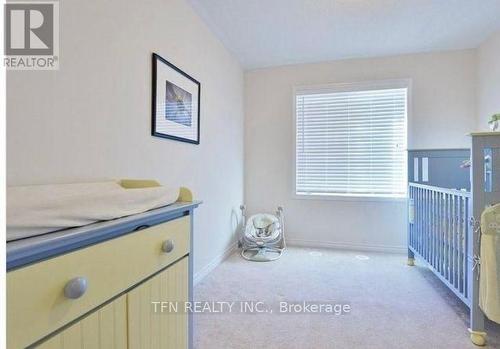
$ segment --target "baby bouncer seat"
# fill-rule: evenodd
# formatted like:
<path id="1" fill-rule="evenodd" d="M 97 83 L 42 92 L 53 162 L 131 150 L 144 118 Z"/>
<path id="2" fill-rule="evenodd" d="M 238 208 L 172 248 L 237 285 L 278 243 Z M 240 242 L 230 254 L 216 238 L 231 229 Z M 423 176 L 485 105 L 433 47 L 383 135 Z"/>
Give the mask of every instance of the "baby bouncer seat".
<path id="1" fill-rule="evenodd" d="M 263 213 L 252 215 L 247 221 L 246 216 L 246 208 L 243 204 L 240 208 L 242 211 L 242 232 L 238 243 L 241 250 L 241 254 L 244 259 L 251 261 L 265 262 L 277 260 L 282 254 L 286 246 L 284 232 L 283 207 L 278 207 L 275 215 Z"/>

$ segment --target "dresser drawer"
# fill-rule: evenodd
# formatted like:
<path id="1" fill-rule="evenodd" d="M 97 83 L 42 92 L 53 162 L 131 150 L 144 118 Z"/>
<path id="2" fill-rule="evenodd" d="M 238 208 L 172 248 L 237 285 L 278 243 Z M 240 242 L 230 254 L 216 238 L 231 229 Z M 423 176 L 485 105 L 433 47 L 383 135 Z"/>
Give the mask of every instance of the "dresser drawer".
<path id="1" fill-rule="evenodd" d="M 190 217 L 186 216 L 101 243 L 7 273 L 7 318 L 8 348 L 21 348 L 31 344 L 77 318 L 159 270 L 189 253 Z M 87 282 L 87 290 L 78 298 L 68 298 L 64 291 L 67 283 L 75 278 L 85 278 Z M 70 293 L 74 297 L 76 292 Z"/>

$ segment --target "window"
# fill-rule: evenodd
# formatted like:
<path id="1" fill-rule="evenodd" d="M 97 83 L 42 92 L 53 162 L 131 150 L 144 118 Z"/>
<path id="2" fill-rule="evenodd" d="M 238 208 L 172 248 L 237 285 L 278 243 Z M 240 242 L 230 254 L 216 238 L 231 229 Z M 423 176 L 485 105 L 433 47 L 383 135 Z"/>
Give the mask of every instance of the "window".
<path id="1" fill-rule="evenodd" d="M 318 89 L 297 89 L 295 94 L 296 128 L 296 156 L 295 191 L 297 195 L 333 195 L 387 197 L 401 197 L 406 195 L 407 175 L 407 157 L 406 153 L 407 137 L 408 81 L 394 81 L 374 84 L 344 84 Z"/>

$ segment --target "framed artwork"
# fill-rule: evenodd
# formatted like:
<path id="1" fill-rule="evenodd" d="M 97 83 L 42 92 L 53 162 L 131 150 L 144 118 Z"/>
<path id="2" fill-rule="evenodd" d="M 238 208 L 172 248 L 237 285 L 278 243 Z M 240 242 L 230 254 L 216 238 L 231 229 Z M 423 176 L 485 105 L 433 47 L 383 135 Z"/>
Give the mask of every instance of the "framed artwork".
<path id="1" fill-rule="evenodd" d="M 195 144 L 199 144 L 200 140 L 200 95 L 201 85 L 198 81 L 169 62 L 154 52 L 152 58 L 152 135 L 154 136 L 176 140 Z"/>

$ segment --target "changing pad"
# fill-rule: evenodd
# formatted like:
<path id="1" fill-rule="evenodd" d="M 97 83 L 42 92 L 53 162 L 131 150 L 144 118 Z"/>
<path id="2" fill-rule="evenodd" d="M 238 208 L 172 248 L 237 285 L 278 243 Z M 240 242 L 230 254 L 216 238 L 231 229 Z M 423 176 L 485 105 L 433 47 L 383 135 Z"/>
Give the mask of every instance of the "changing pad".
<path id="1" fill-rule="evenodd" d="M 39 185 L 7 187 L 7 241 L 15 240 L 73 227 L 83 226 L 99 221 L 110 220 L 143 212 L 170 204 L 176 201 L 179 196 L 179 189 L 175 189 L 156 185 L 151 180 L 145 187 L 140 185 L 134 186 L 134 182 L 122 181 L 127 185 L 121 185 L 119 181 L 107 181 L 103 182 L 67 184 Z"/>

